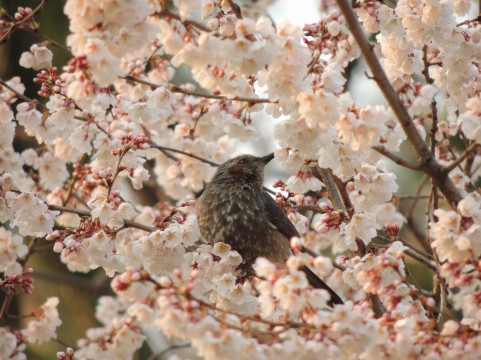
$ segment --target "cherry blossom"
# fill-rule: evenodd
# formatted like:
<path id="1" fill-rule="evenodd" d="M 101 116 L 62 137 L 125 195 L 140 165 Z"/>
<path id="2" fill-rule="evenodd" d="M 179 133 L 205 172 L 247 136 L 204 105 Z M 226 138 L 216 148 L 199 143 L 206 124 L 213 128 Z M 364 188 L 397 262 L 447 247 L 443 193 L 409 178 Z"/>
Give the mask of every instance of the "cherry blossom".
<path id="1" fill-rule="evenodd" d="M 33 44 L 29 52 L 24 52 L 21 56 L 19 61 L 21 66 L 28 68 L 33 68 L 34 70 L 38 70 L 51 67 L 53 56 L 52 52 L 48 48 L 44 46 L 40 46 L 36 44 Z"/>
<path id="2" fill-rule="evenodd" d="M 474 6 L 468 0 L 323 1 L 318 19 L 297 26 L 291 19 L 278 21 L 269 1 L 183 0 L 166 1 L 128 0 L 67 0 L 63 9 L 69 24 L 65 46 L 44 35 L 39 12 L 57 4 L 39 0 L 33 6 L 0 11 L 0 42 L 11 42 L 15 32 L 28 32 L 37 38 L 11 60 L 31 72 L 0 81 L 0 288 L 5 294 L 0 303 L 0 359 L 25 359 L 31 345 L 55 340 L 60 325 L 59 294 L 51 294 L 45 304 L 33 310 L 25 299 L 38 289 L 31 255 L 58 257 L 70 274 L 97 271 L 107 277 L 111 295 L 98 297 L 94 315 L 99 322 L 75 343 L 55 348 L 57 359 L 132 359 L 152 347 L 152 357 L 182 358 L 177 348 L 187 346 L 185 358 L 225 359 L 235 357 L 242 359 L 369 359 L 382 357 L 397 359 L 480 358 L 481 328 L 481 151 L 481 42 L 479 17 L 469 18 Z M 221 163 L 246 151 L 258 155 L 274 151 L 276 165 L 268 166 L 263 186 L 274 188 L 272 196 L 300 235 L 290 239 L 292 255 L 276 264 L 262 257 L 246 263 L 230 244 L 207 244 L 199 233 L 194 202 Z M 345 301 L 330 308 L 328 292 L 310 286 L 301 267 L 308 266 Z M 386 101 L 371 99 L 371 85 L 376 83 Z M 59 64 L 58 50 L 69 57 L 67 64 Z M 10 321 L 17 315 L 25 322 Z"/>
<path id="3" fill-rule="evenodd" d="M 28 342 L 41 343 L 45 342 L 57 337 L 56 329 L 62 322 L 59 317 L 57 307 L 59 303 L 59 298 L 49 298 L 41 308 L 41 314 L 35 315 L 35 319 L 29 321 L 26 329 L 21 333 L 27 338 Z"/>

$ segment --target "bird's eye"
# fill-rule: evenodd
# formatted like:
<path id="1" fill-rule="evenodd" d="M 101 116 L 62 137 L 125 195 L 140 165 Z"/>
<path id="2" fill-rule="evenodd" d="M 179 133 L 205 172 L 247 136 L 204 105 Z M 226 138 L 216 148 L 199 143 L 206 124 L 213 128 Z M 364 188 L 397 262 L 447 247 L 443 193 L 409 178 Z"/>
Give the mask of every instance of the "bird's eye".
<path id="1" fill-rule="evenodd" d="M 243 158 L 239 160 L 238 163 L 239 164 L 246 164 L 250 161 L 246 158 Z"/>

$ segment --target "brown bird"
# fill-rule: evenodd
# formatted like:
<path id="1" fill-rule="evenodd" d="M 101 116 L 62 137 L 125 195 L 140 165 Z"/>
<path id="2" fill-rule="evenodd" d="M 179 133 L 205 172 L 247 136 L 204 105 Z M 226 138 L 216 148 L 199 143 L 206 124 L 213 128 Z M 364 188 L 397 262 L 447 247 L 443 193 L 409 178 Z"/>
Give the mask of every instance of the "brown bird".
<path id="1" fill-rule="evenodd" d="M 239 156 L 220 165 L 211 182 L 207 184 L 196 205 L 196 212 L 201 233 L 205 240 L 212 244 L 219 242 L 228 244 L 241 255 L 248 268 L 253 264 L 257 257 L 264 257 L 275 263 L 284 263 L 291 254 L 290 239 L 299 234 L 284 212 L 267 192 L 263 190 L 264 168 L 273 159 L 274 155 L 270 154 L 263 157 L 257 157 L 250 155 Z M 309 282 L 313 287 L 327 290 L 331 297 L 328 305 L 343 304 L 342 299 L 322 280 L 304 265 L 301 269 L 305 274 Z"/>

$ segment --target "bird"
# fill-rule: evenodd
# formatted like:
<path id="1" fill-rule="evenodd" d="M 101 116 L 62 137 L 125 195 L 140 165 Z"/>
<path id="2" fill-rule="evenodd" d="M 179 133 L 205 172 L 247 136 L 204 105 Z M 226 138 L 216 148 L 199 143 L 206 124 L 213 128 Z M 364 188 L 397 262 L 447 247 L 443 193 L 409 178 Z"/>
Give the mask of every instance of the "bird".
<path id="1" fill-rule="evenodd" d="M 290 238 L 300 236 L 295 227 L 282 209 L 263 187 L 264 173 L 265 166 L 274 158 L 274 153 L 261 157 L 250 155 L 241 155 L 227 161 L 219 166 L 210 182 L 206 184 L 203 191 L 196 202 L 196 211 L 200 232 L 205 241 L 211 244 L 222 242 L 227 244 L 241 255 L 247 268 L 253 264 L 257 257 L 263 257 L 275 263 L 284 263 L 291 254 Z M 300 268 L 305 274 L 309 284 L 315 288 L 324 289 L 330 294 L 330 299 L 327 303 L 330 307 L 343 302 L 339 295 L 333 290 L 308 267 L 304 266 Z"/>

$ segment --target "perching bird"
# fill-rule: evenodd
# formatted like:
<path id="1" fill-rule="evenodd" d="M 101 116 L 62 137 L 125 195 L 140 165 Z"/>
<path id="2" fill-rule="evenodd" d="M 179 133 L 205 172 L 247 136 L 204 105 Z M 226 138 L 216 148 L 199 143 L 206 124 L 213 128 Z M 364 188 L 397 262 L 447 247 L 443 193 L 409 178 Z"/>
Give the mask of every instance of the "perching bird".
<path id="1" fill-rule="evenodd" d="M 207 184 L 202 194 L 197 200 L 196 211 L 201 234 L 206 241 L 212 244 L 219 242 L 228 244 L 241 255 L 247 265 L 251 266 L 257 257 L 264 257 L 275 263 L 284 263 L 291 254 L 290 239 L 299 234 L 284 212 L 267 192 L 263 190 L 264 167 L 273 159 L 274 155 L 270 154 L 263 157 L 257 157 L 250 155 L 239 156 L 220 165 L 211 182 Z M 300 269 L 305 273 L 309 282 L 313 287 L 327 290 L 331 297 L 328 305 L 343 304 L 342 299 L 322 280 L 305 266 Z"/>

